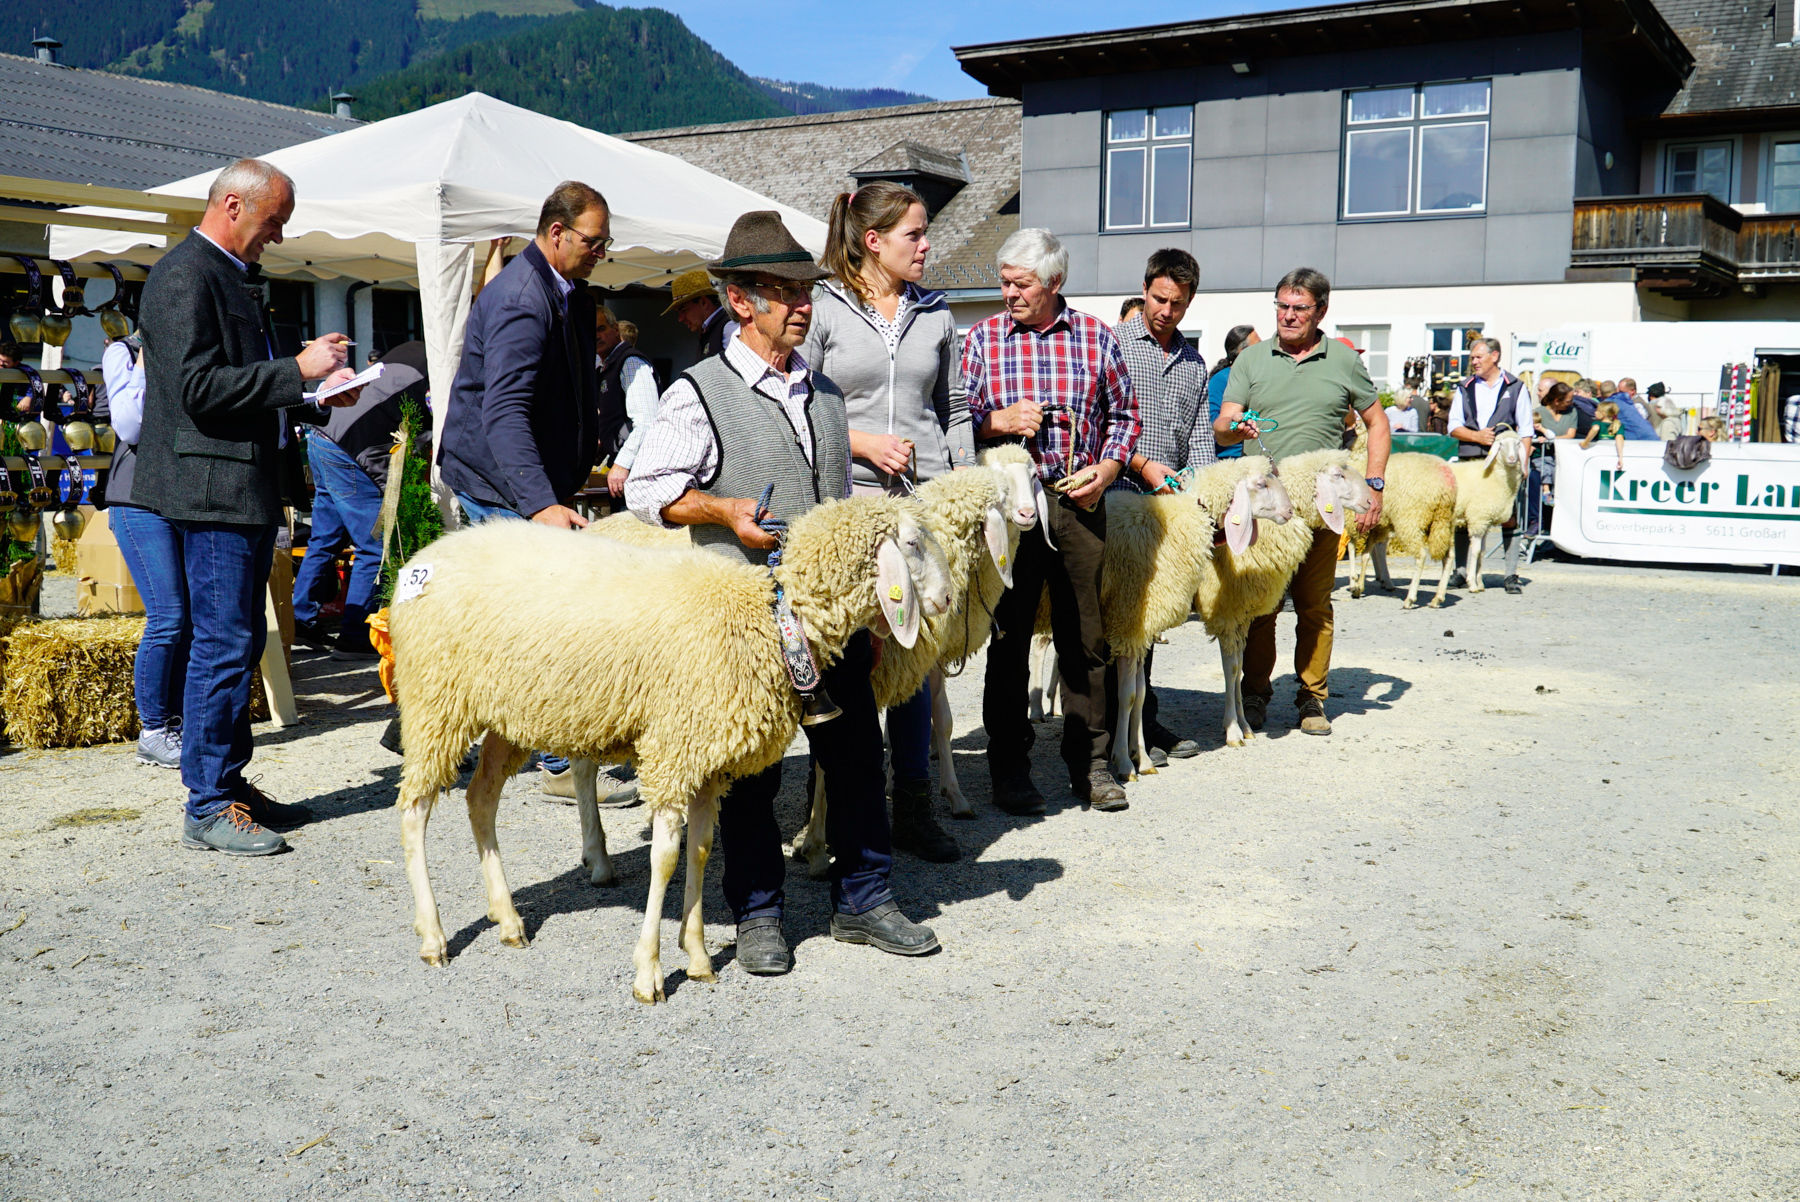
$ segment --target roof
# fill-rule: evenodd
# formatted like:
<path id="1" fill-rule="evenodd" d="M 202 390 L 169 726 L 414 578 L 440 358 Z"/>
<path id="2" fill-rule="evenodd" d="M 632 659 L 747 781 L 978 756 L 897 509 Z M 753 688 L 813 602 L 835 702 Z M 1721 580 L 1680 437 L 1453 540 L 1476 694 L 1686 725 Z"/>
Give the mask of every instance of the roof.
<path id="1" fill-rule="evenodd" d="M 9 174 L 140 190 L 215 169 L 242 157 L 258 155 L 360 126 L 362 122 L 193 87 L 94 70 L 42 63 L 30 58 L 0 53 L 0 94 L 8 98 L 0 113 L 0 159 Z"/>
<path id="2" fill-rule="evenodd" d="M 823 220 L 837 194 L 856 187 L 853 172 L 876 174 L 918 169 L 929 175 L 970 180 L 933 218 L 930 235 L 933 246 L 924 282 L 927 287 L 949 289 L 998 288 L 993 252 L 1004 237 L 1018 227 L 1016 199 L 1020 184 L 1021 111 L 1016 101 L 983 98 L 635 132 L 618 136 L 676 156 Z"/>
<path id="3" fill-rule="evenodd" d="M 1608 47 L 1609 54 L 1629 49 L 1679 82 L 1693 58 L 1649 0 L 1488 0 L 1363 0 L 1353 3 L 953 48 L 964 70 L 996 95 L 1019 97 L 1023 83 L 1129 73 L 1506 36 L 1555 29 L 1581 29 Z"/>
<path id="4" fill-rule="evenodd" d="M 1792 22 L 1791 5 L 1771 5 L 1764 0 L 1656 0 L 1663 17 L 1694 55 L 1695 67 L 1677 96 L 1664 110 L 1664 117 L 1692 117 L 1703 113 L 1740 112 L 1747 109 L 1775 109 L 1800 105 L 1800 45 L 1791 44 L 1792 28 L 1775 29 L 1776 13 Z"/>

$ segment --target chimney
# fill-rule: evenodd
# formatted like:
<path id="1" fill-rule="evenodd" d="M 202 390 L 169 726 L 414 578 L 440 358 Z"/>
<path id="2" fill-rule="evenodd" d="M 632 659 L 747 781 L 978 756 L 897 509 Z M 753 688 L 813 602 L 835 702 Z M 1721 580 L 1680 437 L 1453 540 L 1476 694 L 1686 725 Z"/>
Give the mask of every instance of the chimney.
<path id="1" fill-rule="evenodd" d="M 348 119 L 353 119 L 352 106 L 357 98 L 352 94 L 346 91 L 340 91 L 331 97 L 334 107 L 334 115 L 339 118 Z"/>
<path id="2" fill-rule="evenodd" d="M 62 46 L 62 42 L 47 36 L 34 39 L 32 44 L 35 48 L 37 62 L 56 66 L 58 62 L 57 52 Z"/>

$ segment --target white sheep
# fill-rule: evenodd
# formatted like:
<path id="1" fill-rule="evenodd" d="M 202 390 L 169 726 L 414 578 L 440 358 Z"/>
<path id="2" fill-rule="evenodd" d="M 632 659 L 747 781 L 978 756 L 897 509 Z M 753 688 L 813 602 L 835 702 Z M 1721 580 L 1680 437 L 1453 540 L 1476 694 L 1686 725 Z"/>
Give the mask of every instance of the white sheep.
<path id="1" fill-rule="evenodd" d="M 684 547 L 693 546 L 690 528 L 685 526 L 661 527 L 643 521 L 628 510 L 623 510 L 587 525 L 585 533 L 608 538 L 634 546 L 652 548 Z"/>
<path id="2" fill-rule="evenodd" d="M 1450 465 L 1456 479 L 1455 519 L 1457 526 L 1466 526 L 1469 534 L 1469 555 L 1466 574 L 1470 594 L 1486 591 L 1480 570 L 1486 535 L 1514 517 L 1518 493 L 1526 471 L 1522 439 L 1514 430 L 1500 430 L 1488 452 L 1481 460 L 1467 459 Z"/>
<path id="3" fill-rule="evenodd" d="M 633 758 L 654 822 L 648 904 L 636 952 L 633 994 L 644 1003 L 663 999 L 659 921 L 686 823 L 688 868 L 680 931 L 690 979 L 714 980 L 703 937 L 700 891 L 719 800 L 731 782 L 777 763 L 797 730 L 802 707 L 787 675 L 772 611 L 769 572 L 702 549 L 642 549 L 522 523 L 490 523 L 441 538 L 402 567 L 400 579 L 415 594 L 395 601 L 391 621 L 405 762 L 399 794 L 403 843 L 423 961 L 444 965 L 447 948 L 425 860 L 425 832 L 437 795 L 453 783 L 465 748 L 486 732 L 467 798 L 492 919 L 507 946 L 526 947 L 526 934 L 501 869 L 494 824 L 500 788 L 536 747 L 576 759 Z M 941 612 L 949 603 L 943 562 L 911 501 L 880 498 L 825 502 L 794 520 L 776 574 L 822 668 L 836 661 L 855 632 L 872 625 L 910 640 L 926 612 Z M 597 821 L 583 834 L 590 867 L 610 869 Z M 605 670 L 569 671 L 571 649 Z"/>
<path id="4" fill-rule="evenodd" d="M 1382 510 L 1376 527 L 1366 534 L 1358 527 L 1351 528 L 1352 561 L 1348 578 L 1351 597 L 1363 596 L 1367 562 L 1372 560 L 1378 581 L 1384 589 L 1393 589 L 1386 558 L 1387 549 L 1413 556 L 1415 570 L 1402 608 L 1413 609 L 1428 560 L 1440 563 L 1437 589 L 1427 607 L 1439 608 L 1445 595 L 1454 540 L 1457 482 L 1448 462 L 1427 454 L 1404 452 L 1391 455 L 1385 468 Z M 1366 471 L 1366 459 L 1356 461 L 1359 469 Z"/>
<path id="5" fill-rule="evenodd" d="M 901 646 L 893 637 L 885 639 L 872 682 L 877 705 L 886 708 L 905 702 L 928 682 L 933 692 L 933 741 L 938 751 L 940 788 L 956 817 L 974 817 L 974 810 L 959 788 L 950 741 L 954 722 L 944 690 L 944 666 L 960 662 L 984 644 L 991 628 L 991 610 L 1003 589 L 1010 587 L 1021 534 L 1038 519 L 1028 458 L 1019 450 L 1027 474 L 1022 481 L 1012 458 L 984 459 L 997 464 L 952 472 L 920 484 L 915 493 L 927 529 L 945 556 L 952 604 L 943 614 L 927 618 L 912 647 Z M 806 861 L 810 877 L 824 877 L 830 862 L 824 835 L 827 804 L 822 771 L 814 767 L 810 821 L 793 843 L 793 856 Z"/>

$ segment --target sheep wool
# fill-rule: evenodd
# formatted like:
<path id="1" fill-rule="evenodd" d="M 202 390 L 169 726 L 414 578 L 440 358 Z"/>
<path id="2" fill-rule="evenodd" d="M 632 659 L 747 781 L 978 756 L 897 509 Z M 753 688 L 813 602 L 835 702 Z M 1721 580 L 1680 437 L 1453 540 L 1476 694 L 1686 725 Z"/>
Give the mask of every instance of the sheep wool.
<path id="1" fill-rule="evenodd" d="M 586 532 L 630 545 L 645 548 L 688 547 L 694 545 L 688 527 L 663 528 L 644 522 L 628 511 L 621 511 L 588 525 Z"/>
<path id="2" fill-rule="evenodd" d="M 1448 461 L 1414 451 L 1391 454 L 1384 470 L 1385 487 L 1381 514 L 1375 528 L 1367 533 L 1351 528 L 1353 562 L 1350 573 L 1350 596 L 1364 595 L 1365 556 L 1373 560 L 1381 587 L 1392 588 L 1386 561 L 1388 549 L 1415 557 L 1415 571 L 1402 608 L 1414 608 L 1427 560 L 1441 563 L 1437 591 L 1428 606 L 1435 609 L 1443 603 L 1453 545 L 1458 483 Z M 1354 462 L 1358 470 L 1366 472 L 1366 449 Z"/>
<path id="3" fill-rule="evenodd" d="M 1470 593 L 1486 591 L 1480 569 L 1487 533 L 1513 519 L 1518 495 L 1525 472 L 1522 439 L 1509 429 L 1498 434 L 1488 454 L 1484 458 L 1463 460 L 1450 465 L 1456 479 L 1455 521 L 1458 526 L 1466 526 L 1469 536 L 1469 559 L 1466 573 Z"/>

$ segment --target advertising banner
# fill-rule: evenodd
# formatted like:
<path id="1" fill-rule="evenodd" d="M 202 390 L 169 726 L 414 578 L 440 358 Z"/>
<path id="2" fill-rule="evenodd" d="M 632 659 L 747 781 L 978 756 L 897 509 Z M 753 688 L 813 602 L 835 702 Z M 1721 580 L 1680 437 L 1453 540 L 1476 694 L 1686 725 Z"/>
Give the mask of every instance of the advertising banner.
<path id="1" fill-rule="evenodd" d="M 1612 443 L 1599 443 L 1586 450 L 1568 439 L 1556 441 L 1556 501 L 1550 537 L 1558 547 L 1574 554 L 1601 558 L 1679 563 L 1772 564 L 1800 565 L 1800 444 L 1714 444 L 1710 461 L 1688 471 L 1666 466 L 1661 442 L 1626 441 L 1622 472 Z"/>

